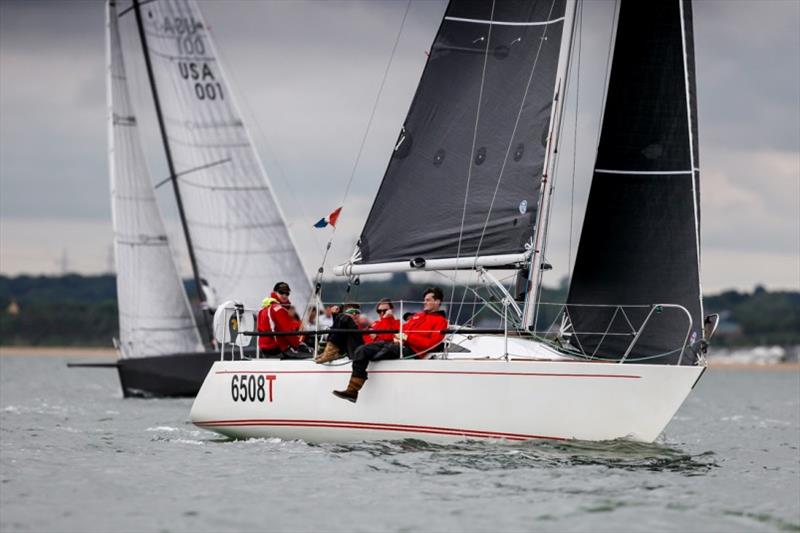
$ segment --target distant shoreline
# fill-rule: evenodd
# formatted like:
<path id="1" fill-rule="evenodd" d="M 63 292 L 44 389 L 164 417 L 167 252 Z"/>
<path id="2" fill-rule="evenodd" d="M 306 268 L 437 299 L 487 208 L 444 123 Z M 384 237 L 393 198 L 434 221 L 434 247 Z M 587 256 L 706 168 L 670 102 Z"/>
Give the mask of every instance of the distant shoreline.
<path id="1" fill-rule="evenodd" d="M 47 357 L 90 358 L 99 358 L 116 359 L 118 355 L 117 349 L 112 348 L 68 346 L 69 347 L 47 346 L 0 346 L 0 357 L 18 357 L 22 356 Z"/>
<path id="2" fill-rule="evenodd" d="M 742 369 L 751 370 L 776 371 L 800 371 L 800 362 L 784 362 L 760 364 L 758 363 L 724 362 L 717 361 L 709 361 L 709 368 L 713 370 L 720 370 L 733 369 L 738 370 Z"/>
<path id="3" fill-rule="evenodd" d="M 94 358 L 101 358 L 115 360 L 118 356 L 117 350 L 113 348 L 91 347 L 79 347 L 71 346 L 67 347 L 45 346 L 0 346 L 0 357 L 21 357 L 25 356 L 38 357 Z M 754 363 L 726 362 L 716 359 L 709 361 L 709 369 L 737 369 L 773 371 L 800 371 L 800 362 L 784 362 L 764 364 Z"/>

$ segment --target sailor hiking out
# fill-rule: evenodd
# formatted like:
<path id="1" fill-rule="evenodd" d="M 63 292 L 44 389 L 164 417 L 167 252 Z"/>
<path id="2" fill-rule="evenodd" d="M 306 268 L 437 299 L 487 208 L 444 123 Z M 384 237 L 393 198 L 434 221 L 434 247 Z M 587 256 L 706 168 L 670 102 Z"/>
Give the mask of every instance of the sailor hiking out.
<path id="1" fill-rule="evenodd" d="M 392 341 L 380 341 L 363 345 L 355 351 L 352 357 L 352 373 L 347 389 L 340 391 L 333 391 L 333 395 L 356 403 L 360 391 L 368 377 L 367 368 L 370 361 L 387 360 L 415 356 L 422 359 L 434 348 L 441 344 L 444 338 L 442 331 L 448 327 L 448 322 L 444 312 L 440 310 L 443 294 L 441 288 L 427 288 L 423 296 L 423 311 L 415 314 L 403 325 L 402 344 L 401 354 L 401 337 L 399 333 L 395 335 Z"/>

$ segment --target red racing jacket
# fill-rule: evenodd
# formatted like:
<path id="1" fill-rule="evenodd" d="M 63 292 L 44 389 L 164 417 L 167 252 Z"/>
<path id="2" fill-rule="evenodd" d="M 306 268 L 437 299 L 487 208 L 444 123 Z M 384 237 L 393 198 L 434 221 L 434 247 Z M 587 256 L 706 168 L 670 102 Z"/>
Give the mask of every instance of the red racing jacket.
<path id="1" fill-rule="evenodd" d="M 262 303 L 262 308 L 259 312 L 257 322 L 257 330 L 260 332 L 289 332 L 298 330 L 298 324 L 289 314 L 287 310 L 279 301 L 276 294 L 272 293 L 269 297 L 265 298 Z M 283 352 L 287 351 L 289 347 L 296 348 L 300 345 L 300 336 L 261 336 L 259 339 L 259 347 L 261 350 L 270 351 L 277 349 Z"/>
<path id="2" fill-rule="evenodd" d="M 449 326 L 444 311 L 439 311 L 428 313 L 423 311 L 415 314 L 403 325 L 403 332 L 406 336 L 405 343 L 416 353 L 418 358 L 424 357 L 429 350 L 442 342 L 445 335 L 439 332 Z"/>
<path id="3" fill-rule="evenodd" d="M 369 326 L 369 328 L 363 336 L 364 342 L 369 343 L 382 341 L 391 342 L 394 340 L 395 334 L 389 333 L 375 334 L 374 340 L 368 330 L 399 330 L 400 326 L 400 321 L 396 318 L 392 316 L 385 316 L 375 321 Z"/>

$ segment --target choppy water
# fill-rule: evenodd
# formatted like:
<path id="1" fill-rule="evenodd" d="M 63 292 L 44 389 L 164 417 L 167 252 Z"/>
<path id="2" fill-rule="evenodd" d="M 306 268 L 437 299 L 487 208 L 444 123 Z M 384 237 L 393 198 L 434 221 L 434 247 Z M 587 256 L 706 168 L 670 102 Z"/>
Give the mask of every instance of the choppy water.
<path id="1" fill-rule="evenodd" d="M 66 369 L 64 359 L 39 357 L 1 357 L 0 362 L 0 531 L 240 531 L 244 530 L 425 531 L 567 530 L 574 531 L 800 531 L 800 373 L 711 369 L 706 374 L 657 444 L 536 442 L 520 444 L 469 442 L 454 446 L 436 446 L 415 440 L 347 445 L 311 445 L 298 441 L 265 440 L 231 441 L 188 424 L 189 400 L 122 400 L 114 370 Z"/>

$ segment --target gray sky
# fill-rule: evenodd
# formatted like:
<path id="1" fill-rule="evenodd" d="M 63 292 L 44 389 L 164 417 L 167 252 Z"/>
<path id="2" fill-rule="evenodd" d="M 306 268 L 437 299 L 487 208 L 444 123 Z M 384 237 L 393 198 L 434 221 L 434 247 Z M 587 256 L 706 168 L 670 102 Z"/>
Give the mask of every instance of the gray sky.
<path id="1" fill-rule="evenodd" d="M 406 5 L 406 1 L 205 1 L 200 3 L 245 116 L 307 266 L 317 268 L 328 232 L 310 226 L 340 204 Z M 108 271 L 111 237 L 106 148 L 104 8 L 102 1 L 1 1 L 0 15 L 0 273 L 60 273 L 66 260 L 68 270 L 91 273 Z M 800 1 L 697 0 L 694 5 L 701 159 L 703 282 L 706 293 L 728 288 L 750 289 L 759 282 L 773 288 L 800 288 Z M 556 266 L 547 283 L 556 283 L 569 264 L 570 200 L 574 195 L 572 255 L 579 235 L 599 121 L 603 71 L 613 3 L 603 0 L 590 0 L 585 5 L 579 95 L 567 109 L 548 256 Z M 417 83 L 429 47 L 445 7 L 443 0 L 422 0 L 412 4 L 338 230 L 330 265 L 349 256 L 366 216 Z M 133 87 L 154 181 L 166 175 L 144 80 Z M 124 43 L 130 58 L 139 46 L 131 28 L 123 26 Z M 129 69 L 142 80 L 142 66 L 134 62 Z M 171 197 L 161 195 L 162 206 L 171 213 Z M 572 149 L 577 107 L 577 156 Z M 174 218 L 168 224 L 180 244 Z M 574 192 L 571 186 L 573 159 L 576 170 Z"/>

